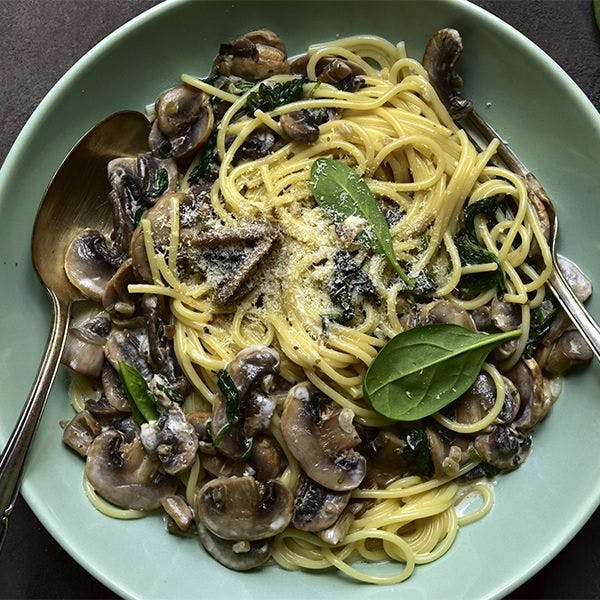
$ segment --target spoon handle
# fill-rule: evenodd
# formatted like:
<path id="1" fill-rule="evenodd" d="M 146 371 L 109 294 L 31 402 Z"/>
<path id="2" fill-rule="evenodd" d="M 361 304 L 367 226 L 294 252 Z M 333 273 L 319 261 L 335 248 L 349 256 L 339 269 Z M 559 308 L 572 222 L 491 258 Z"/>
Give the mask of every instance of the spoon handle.
<path id="1" fill-rule="evenodd" d="M 0 548 L 5 537 L 8 525 L 9 518 L 17 498 L 26 457 L 46 403 L 47 398 L 56 374 L 65 341 L 70 311 L 70 304 L 61 300 L 52 292 L 48 290 L 53 307 L 53 322 L 42 360 L 30 392 L 17 423 L 0 458 Z"/>

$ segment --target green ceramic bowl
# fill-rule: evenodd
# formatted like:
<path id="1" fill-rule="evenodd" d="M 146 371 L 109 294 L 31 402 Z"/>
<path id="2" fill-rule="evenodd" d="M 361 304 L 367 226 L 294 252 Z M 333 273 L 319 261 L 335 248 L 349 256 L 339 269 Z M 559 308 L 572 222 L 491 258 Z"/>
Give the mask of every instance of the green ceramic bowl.
<path id="1" fill-rule="evenodd" d="M 484 11 L 463 1 L 355 2 L 198 2 L 181 0 L 162 4 L 119 29 L 80 60 L 48 94 L 19 136 L 0 174 L 0 279 L 2 286 L 0 317 L 0 443 L 5 443 L 35 374 L 49 326 L 49 306 L 31 265 L 29 242 L 36 208 L 47 184 L 62 159 L 81 134 L 109 113 L 126 108 L 141 109 L 165 88 L 177 83 L 180 72 L 206 73 L 220 42 L 247 30 L 265 26 L 280 33 L 293 54 L 302 51 L 307 44 L 349 34 L 369 33 L 406 41 L 409 54 L 420 58 L 428 36 L 439 27 L 456 27 L 463 33 L 466 51 L 461 63 L 467 94 L 505 136 L 555 200 L 561 220 L 561 248 L 596 280 L 600 281 L 597 228 L 600 142 L 600 116 L 573 82 L 551 59 L 516 31 Z M 197 542 L 166 535 L 159 516 L 132 522 L 113 521 L 94 511 L 82 491 L 82 461 L 62 445 L 58 421 L 72 414 L 66 400 L 66 373 L 60 371 L 38 433 L 23 486 L 24 497 L 48 530 L 78 562 L 114 591 L 128 598 L 210 598 L 226 592 L 228 598 L 345 598 L 480 598 L 504 596 L 549 561 L 583 524 L 600 502 L 600 463 L 597 459 L 597 441 L 600 437 L 599 368 L 594 365 L 569 377 L 559 404 L 535 433 L 533 453 L 522 469 L 498 479 L 495 508 L 488 517 L 461 530 L 451 551 L 438 562 L 419 568 L 410 580 L 398 586 L 382 588 L 356 583 L 334 573 L 287 572 L 273 565 L 247 574 L 231 572 L 210 559 Z M 600 300 L 591 300 L 591 311 L 600 317 Z"/>

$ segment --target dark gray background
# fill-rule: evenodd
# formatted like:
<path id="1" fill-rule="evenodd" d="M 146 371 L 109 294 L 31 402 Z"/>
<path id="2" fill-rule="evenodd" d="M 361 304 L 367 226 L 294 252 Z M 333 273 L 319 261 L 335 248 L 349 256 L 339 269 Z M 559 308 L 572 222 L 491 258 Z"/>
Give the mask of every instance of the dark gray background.
<path id="1" fill-rule="evenodd" d="M 105 36 L 132 17 L 157 4 L 159 0 L 0 0 L 0 163 L 4 159 L 11 145 L 31 113 L 52 86 L 74 62 Z M 474 0 L 478 4 L 517 28 L 555 59 L 580 86 L 596 107 L 600 110 L 600 34 L 594 23 L 591 0 Z M 0 598 L 115 598 L 114 594 L 101 585 L 74 562 L 47 533 L 21 498 L 11 519 L 8 536 L 0 556 Z M 597 511 L 582 530 L 550 564 L 509 597 L 514 598 L 600 598 L 600 511 Z M 519 527 L 517 514 L 514 527 Z"/>

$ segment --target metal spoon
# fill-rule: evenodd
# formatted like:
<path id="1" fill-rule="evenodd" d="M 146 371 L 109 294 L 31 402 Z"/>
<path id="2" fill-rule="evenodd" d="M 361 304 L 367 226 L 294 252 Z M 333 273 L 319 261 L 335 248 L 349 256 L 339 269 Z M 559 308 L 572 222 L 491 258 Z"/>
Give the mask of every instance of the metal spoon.
<path id="1" fill-rule="evenodd" d="M 554 206 L 540 183 L 537 179 L 502 140 L 501 136 L 475 111 L 472 101 L 457 93 L 456 89 L 462 86 L 462 79 L 456 71 L 455 66 L 463 50 L 462 39 L 458 31 L 451 29 L 442 29 L 432 36 L 425 51 L 423 64 L 428 72 L 431 83 L 453 119 L 467 132 L 476 146 L 481 149 L 482 145 L 477 142 L 477 133 L 489 144 L 494 138 L 501 141 L 496 153 L 509 170 L 525 179 L 528 189 L 529 196 L 543 203 L 550 221 L 550 233 L 549 244 L 553 261 L 553 267 L 547 285 L 559 303 L 569 316 L 591 349 L 598 360 L 600 360 L 600 328 L 574 293 L 560 269 L 556 253 L 556 241 L 558 233 L 558 217 Z"/>
<path id="2" fill-rule="evenodd" d="M 37 213 L 32 236 L 32 258 L 37 274 L 47 290 L 53 309 L 53 322 L 41 363 L 34 382 L 17 423 L 0 458 L 0 547 L 5 537 L 9 518 L 17 498 L 25 461 L 57 371 L 65 340 L 72 303 L 85 298 L 67 279 L 63 266 L 66 249 L 74 236 L 87 226 L 109 232 L 111 220 L 111 209 L 107 199 L 109 188 L 106 169 L 108 162 L 113 158 L 136 155 L 147 150 L 149 123 L 143 114 L 131 110 L 113 114 L 86 133 L 66 157 L 50 182 Z"/>

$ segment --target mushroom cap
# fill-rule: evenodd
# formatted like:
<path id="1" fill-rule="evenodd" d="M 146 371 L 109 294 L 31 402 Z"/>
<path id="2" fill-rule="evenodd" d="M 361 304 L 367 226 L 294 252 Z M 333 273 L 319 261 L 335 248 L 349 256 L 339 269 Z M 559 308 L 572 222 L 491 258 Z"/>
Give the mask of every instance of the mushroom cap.
<path id="1" fill-rule="evenodd" d="M 97 436 L 88 450 L 85 471 L 86 477 L 97 493 L 113 504 L 123 508 L 149 511 L 159 508 L 162 496 L 174 494 L 178 484 L 178 480 L 161 472 L 159 462 L 150 458 L 144 450 L 139 437 L 128 443 L 121 432 L 114 429 L 109 429 Z"/>
<path id="2" fill-rule="evenodd" d="M 267 561 L 271 554 L 270 540 L 260 540 L 250 542 L 247 550 L 241 552 L 234 550 L 238 542 L 222 539 L 215 535 L 200 522 L 197 521 L 198 536 L 203 546 L 208 553 L 219 562 L 230 569 L 238 571 L 246 571 L 259 566 Z"/>
<path id="3" fill-rule="evenodd" d="M 84 457 L 86 456 L 89 448 L 93 441 L 101 433 L 101 427 L 92 414 L 88 410 L 83 410 L 75 415 L 66 425 L 63 431 L 63 442 Z"/>
<path id="4" fill-rule="evenodd" d="M 580 364 L 591 361 L 593 357 L 593 352 L 581 334 L 575 330 L 569 330 L 562 334 L 556 342 L 550 347 L 544 362 L 543 367 L 544 371 L 553 376 L 561 375 L 574 366 Z"/>
<path id="5" fill-rule="evenodd" d="M 335 523 L 350 500 L 351 491 L 335 492 L 320 485 L 304 475 L 300 480 L 295 493 L 294 508 L 292 523 L 296 529 L 313 532 L 322 531 Z"/>
<path id="6" fill-rule="evenodd" d="M 205 484 L 197 494 L 196 509 L 197 519 L 213 533 L 222 539 L 255 541 L 274 536 L 284 530 L 288 525 L 292 517 L 293 498 L 291 493 L 285 485 L 278 480 L 273 480 L 261 483 L 249 476 L 237 477 L 233 477 L 213 479 Z"/>
<path id="7" fill-rule="evenodd" d="M 104 347 L 111 328 L 110 321 L 103 312 L 76 327 L 69 328 L 61 358 L 61 362 L 76 372 L 94 379 L 100 375 L 104 361 Z"/>
<path id="8" fill-rule="evenodd" d="M 280 124 L 285 134 L 293 140 L 305 143 L 313 143 L 319 138 L 319 128 L 314 119 L 311 113 L 306 110 L 299 110 L 282 114 L 280 118 Z"/>
<path id="9" fill-rule="evenodd" d="M 419 312 L 419 321 L 421 325 L 436 323 L 443 323 L 459 325 L 471 331 L 476 331 L 475 324 L 470 314 L 453 302 L 448 300 L 436 300 L 422 306 Z"/>
<path id="10" fill-rule="evenodd" d="M 335 407 L 332 401 L 322 394 L 310 382 L 303 382 L 293 387 L 288 393 L 281 419 L 281 431 L 290 451 L 310 478 L 325 487 L 337 491 L 346 491 L 358 487 L 366 473 L 366 459 L 353 449 L 361 441 L 353 425 L 340 422 L 341 408 Z"/>
<path id="11" fill-rule="evenodd" d="M 511 427 L 503 425 L 492 426 L 491 431 L 480 435 L 475 438 L 474 445 L 477 452 L 484 462 L 503 470 L 513 470 L 520 466 L 527 458 L 529 454 L 531 445 L 531 437 L 522 433 Z"/>
<path id="12" fill-rule="evenodd" d="M 109 314 L 124 318 L 132 317 L 135 311 L 135 306 L 139 299 L 139 294 L 130 294 L 128 290 L 128 285 L 137 283 L 133 268 L 132 259 L 128 258 L 119 267 L 107 284 L 102 299 L 102 305 Z"/>
<path id="13" fill-rule="evenodd" d="M 518 363 L 511 369 L 505 373 L 506 377 L 512 382 L 519 393 L 520 399 L 520 406 L 518 415 L 513 421 L 511 426 L 520 430 L 525 430 L 532 429 L 547 413 L 551 407 L 544 402 L 543 387 L 543 376 L 540 368 L 536 360 L 532 358 L 520 359 Z"/>
<path id="14" fill-rule="evenodd" d="M 460 119 L 468 115 L 473 109 L 472 102 L 460 96 L 457 91 L 463 84 L 462 80 L 455 70 L 455 66 L 463 50 L 462 38 L 457 30 L 447 28 L 437 31 L 430 39 L 425 50 L 422 63 L 428 74 L 430 81 L 444 105 L 453 119 Z"/>
<path id="15" fill-rule="evenodd" d="M 103 234 L 96 230 L 88 228 L 77 234 L 66 250 L 64 265 L 65 272 L 70 282 L 88 298 L 97 302 L 101 302 L 106 286 L 125 258 L 119 251 L 108 247 L 106 239 Z"/>

